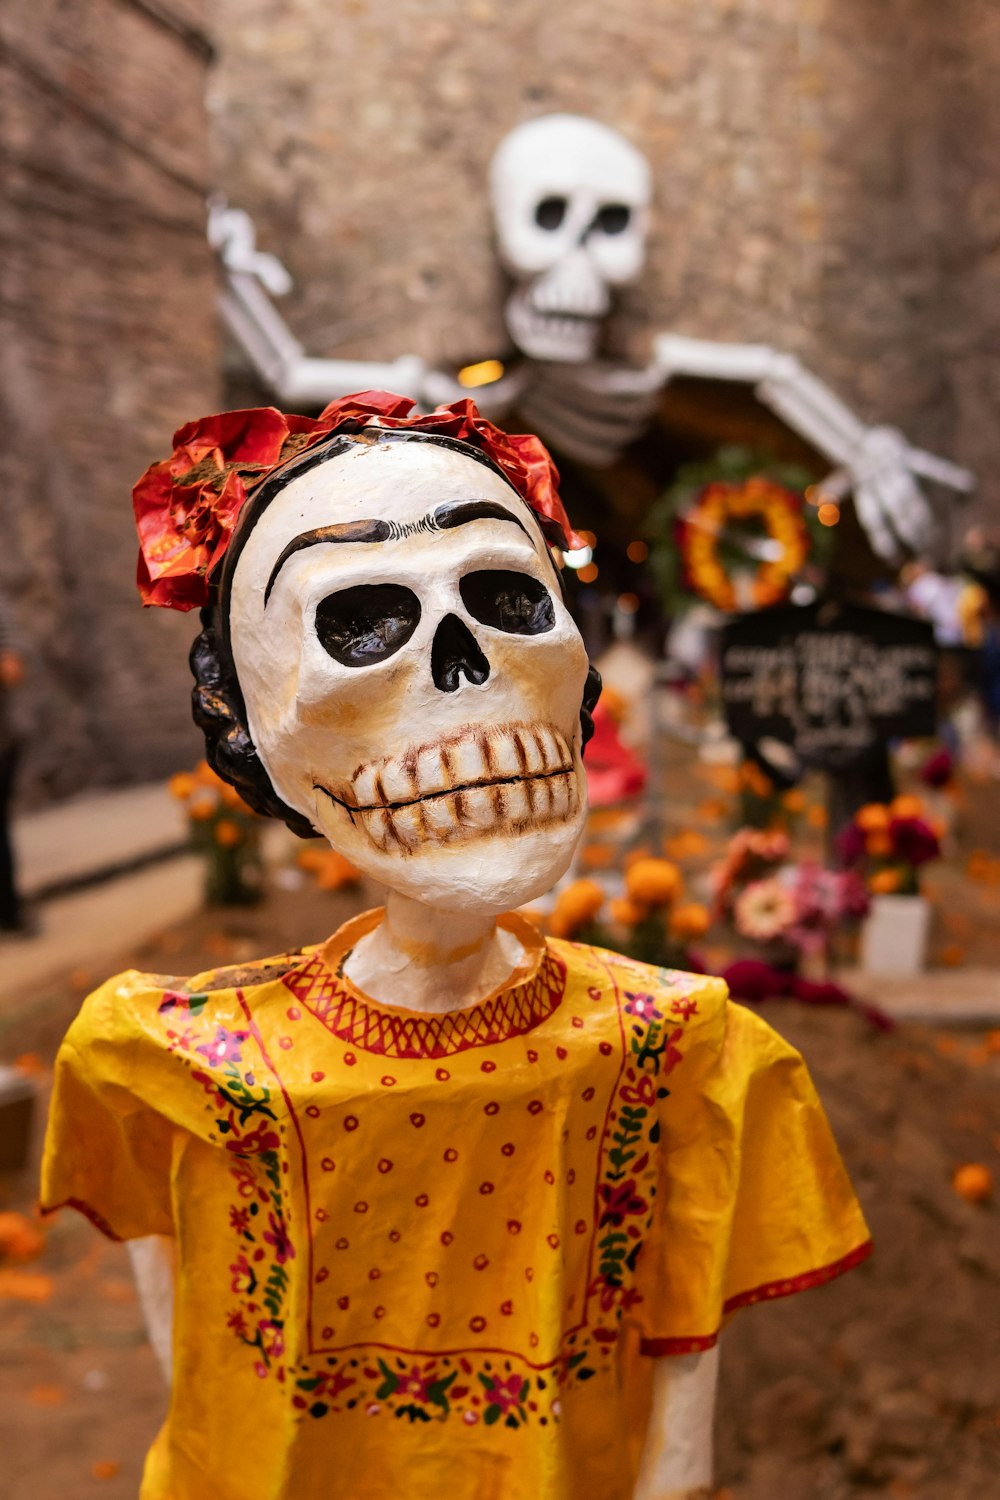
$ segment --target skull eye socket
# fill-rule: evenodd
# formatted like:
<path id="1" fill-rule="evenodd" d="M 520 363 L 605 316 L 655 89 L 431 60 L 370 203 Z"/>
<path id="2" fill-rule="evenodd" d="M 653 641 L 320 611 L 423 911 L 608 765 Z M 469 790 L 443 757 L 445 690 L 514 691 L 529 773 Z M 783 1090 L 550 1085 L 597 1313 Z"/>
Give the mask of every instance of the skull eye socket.
<path id="1" fill-rule="evenodd" d="M 480 623 L 510 634 L 537 635 L 551 630 L 555 623 L 552 599 L 545 585 L 530 575 L 508 570 L 484 570 L 466 575 L 460 582 L 460 593 L 466 609 Z"/>
<path id="2" fill-rule="evenodd" d="M 631 216 L 631 209 L 625 204 L 605 204 L 598 211 L 593 222 L 592 228 L 598 230 L 607 235 L 617 235 L 623 233 L 628 227 Z"/>
<path id="3" fill-rule="evenodd" d="M 421 609 L 416 595 L 403 586 L 391 584 L 358 585 L 327 596 L 317 606 L 315 621 L 316 634 L 325 651 L 335 660 L 348 667 L 370 666 L 390 657 L 410 639 L 420 619 Z"/>
<path id="4" fill-rule="evenodd" d="M 567 199 L 556 196 L 550 196 L 540 201 L 535 210 L 535 220 L 539 227 L 547 231 L 555 231 L 560 227 L 564 220 L 567 207 Z"/>

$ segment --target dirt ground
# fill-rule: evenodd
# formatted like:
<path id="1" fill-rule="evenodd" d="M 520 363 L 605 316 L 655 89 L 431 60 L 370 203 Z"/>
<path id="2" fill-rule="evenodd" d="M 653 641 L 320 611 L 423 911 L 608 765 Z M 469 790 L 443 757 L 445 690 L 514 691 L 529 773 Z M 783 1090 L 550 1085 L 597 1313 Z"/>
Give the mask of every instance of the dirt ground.
<path id="1" fill-rule="evenodd" d="M 984 1032 L 905 1027 L 879 1032 L 855 1012 L 770 1003 L 763 1012 L 806 1056 L 875 1236 L 874 1258 L 830 1286 L 739 1313 L 724 1336 L 717 1448 L 717 1494 L 728 1500 L 1000 1500 L 1000 1203 L 969 1204 L 953 1191 L 952 1174 L 962 1163 L 983 1163 L 1000 1184 L 1000 1054 Z M 101 1238 L 81 1217 L 66 1211 L 49 1227 L 44 1253 L 19 1270 L 15 1297 L 0 1265 L 0 1485 L 1 1500 L 135 1500 L 145 1450 L 163 1416 L 166 1395 L 144 1335 L 124 1249 Z M 363 890 L 332 895 L 306 887 L 275 890 L 259 908 L 225 914 L 209 911 L 135 951 L 136 967 L 186 974 L 316 941 L 371 900 Z M 999 889 L 964 878 L 969 851 L 986 841 L 986 855 L 1000 857 L 1000 787 L 967 791 L 953 857 L 935 867 L 937 948 L 960 945 L 962 958 L 983 968 L 1000 965 Z M 45 1096 L 55 1049 L 85 990 L 104 975 L 77 974 L 35 996 L 31 1008 L 0 1033 L 0 1060 L 34 1054 L 41 1096 L 36 1122 L 36 1165 L 0 1180 L 0 1210 L 32 1211 Z M 725 839 L 725 823 L 711 770 L 668 764 L 671 831 L 694 826 L 709 834 L 701 868 L 685 871 L 692 891 Z"/>

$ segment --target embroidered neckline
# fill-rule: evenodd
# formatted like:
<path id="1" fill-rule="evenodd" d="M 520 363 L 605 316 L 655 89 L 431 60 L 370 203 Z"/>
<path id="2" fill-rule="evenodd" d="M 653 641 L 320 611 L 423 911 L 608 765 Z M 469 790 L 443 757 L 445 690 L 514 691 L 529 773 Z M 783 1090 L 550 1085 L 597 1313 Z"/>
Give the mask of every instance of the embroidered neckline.
<path id="1" fill-rule="evenodd" d="M 557 1009 L 565 991 L 566 967 L 531 924 L 512 914 L 500 919 L 500 925 L 516 934 L 526 950 L 526 959 L 514 981 L 462 1010 L 439 1015 L 383 1006 L 350 983 L 342 968 L 352 948 L 362 936 L 376 926 L 382 914 L 379 910 L 365 914 L 344 925 L 326 945 L 307 956 L 306 961 L 283 976 L 282 983 L 328 1030 L 342 1040 L 365 1051 L 394 1058 L 433 1059 L 444 1057 L 478 1046 L 493 1045 L 531 1031 Z"/>

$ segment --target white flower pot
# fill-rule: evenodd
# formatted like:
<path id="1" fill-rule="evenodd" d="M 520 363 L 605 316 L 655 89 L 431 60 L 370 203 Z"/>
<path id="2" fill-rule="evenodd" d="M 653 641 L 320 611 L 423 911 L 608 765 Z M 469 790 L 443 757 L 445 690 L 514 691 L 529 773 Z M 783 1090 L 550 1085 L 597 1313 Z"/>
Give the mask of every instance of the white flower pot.
<path id="1" fill-rule="evenodd" d="M 861 970 L 872 975 L 913 976 L 923 971 L 925 960 L 931 911 L 928 901 L 920 895 L 877 895 L 872 898 L 870 912 L 862 927 L 861 948 Z"/>

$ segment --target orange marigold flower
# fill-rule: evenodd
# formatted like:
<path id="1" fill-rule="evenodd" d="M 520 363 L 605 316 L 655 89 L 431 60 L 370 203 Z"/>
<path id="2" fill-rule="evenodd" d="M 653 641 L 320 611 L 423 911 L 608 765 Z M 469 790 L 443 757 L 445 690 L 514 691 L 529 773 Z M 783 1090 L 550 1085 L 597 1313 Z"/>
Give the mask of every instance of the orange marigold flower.
<path id="1" fill-rule="evenodd" d="M 646 909 L 637 903 L 625 897 L 613 899 L 609 904 L 609 910 L 612 920 L 619 926 L 630 929 L 635 927 L 646 915 Z"/>
<path id="2" fill-rule="evenodd" d="M 680 940 L 692 940 L 704 936 L 710 925 L 711 919 L 708 909 L 700 903 L 686 903 L 676 907 L 670 915 L 669 928 L 671 935 Z"/>
<path id="3" fill-rule="evenodd" d="M 892 840 L 888 832 L 878 829 L 867 833 L 865 837 L 865 849 L 868 854 L 876 858 L 886 858 L 892 853 L 893 847 Z"/>
<path id="4" fill-rule="evenodd" d="M 803 792 L 798 788 L 792 788 L 783 795 L 782 802 L 785 809 L 794 814 L 800 814 L 805 808 L 805 797 Z"/>
<path id="5" fill-rule="evenodd" d="M 188 772 L 177 772 L 168 779 L 168 788 L 171 796 L 180 801 L 186 800 L 194 792 L 195 782 L 193 776 Z"/>
<path id="6" fill-rule="evenodd" d="M 204 759 L 198 763 L 193 774 L 193 779 L 202 786 L 219 789 L 226 785 L 223 781 Z"/>
<path id="7" fill-rule="evenodd" d="M 683 883 L 680 871 L 675 864 L 663 859 L 648 858 L 635 861 L 627 870 L 625 878 L 626 893 L 631 900 L 646 906 L 669 906 L 681 893 Z"/>
<path id="8" fill-rule="evenodd" d="M 897 892 L 901 883 L 901 875 L 897 869 L 892 868 L 879 871 L 872 875 L 868 883 L 870 891 L 874 894 L 891 894 Z"/>
<path id="9" fill-rule="evenodd" d="M 750 792 L 759 797 L 764 798 L 771 796 L 774 791 L 774 784 L 754 761 L 745 761 L 741 768 L 741 782 Z"/>
<path id="10" fill-rule="evenodd" d="M 911 795 L 903 795 L 898 797 L 890 804 L 889 811 L 893 818 L 904 819 L 923 818 L 925 814 L 923 802 L 919 797 Z"/>
<path id="11" fill-rule="evenodd" d="M 241 842 L 243 835 L 238 825 L 231 820 L 223 818 L 219 820 L 214 831 L 214 839 L 221 847 L 230 848 Z"/>
<path id="12" fill-rule="evenodd" d="M 218 798 L 206 789 L 199 792 L 188 805 L 187 812 L 189 819 L 196 821 L 208 821 L 213 817 L 218 807 Z"/>
<path id="13" fill-rule="evenodd" d="M 967 1163 L 957 1168 L 953 1175 L 952 1184 L 955 1192 L 969 1202 L 982 1204 L 988 1202 L 993 1194 L 993 1175 L 989 1167 L 980 1163 Z"/>
<path id="14" fill-rule="evenodd" d="M 558 894 L 553 915 L 558 915 L 568 926 L 569 932 L 573 932 L 581 926 L 595 918 L 605 901 L 605 893 L 599 882 L 586 878 L 575 881 Z"/>
<path id="15" fill-rule="evenodd" d="M 856 813 L 855 822 L 858 828 L 864 832 L 869 832 L 888 829 L 890 818 L 889 810 L 885 805 L 872 803 L 864 806 Z"/>

